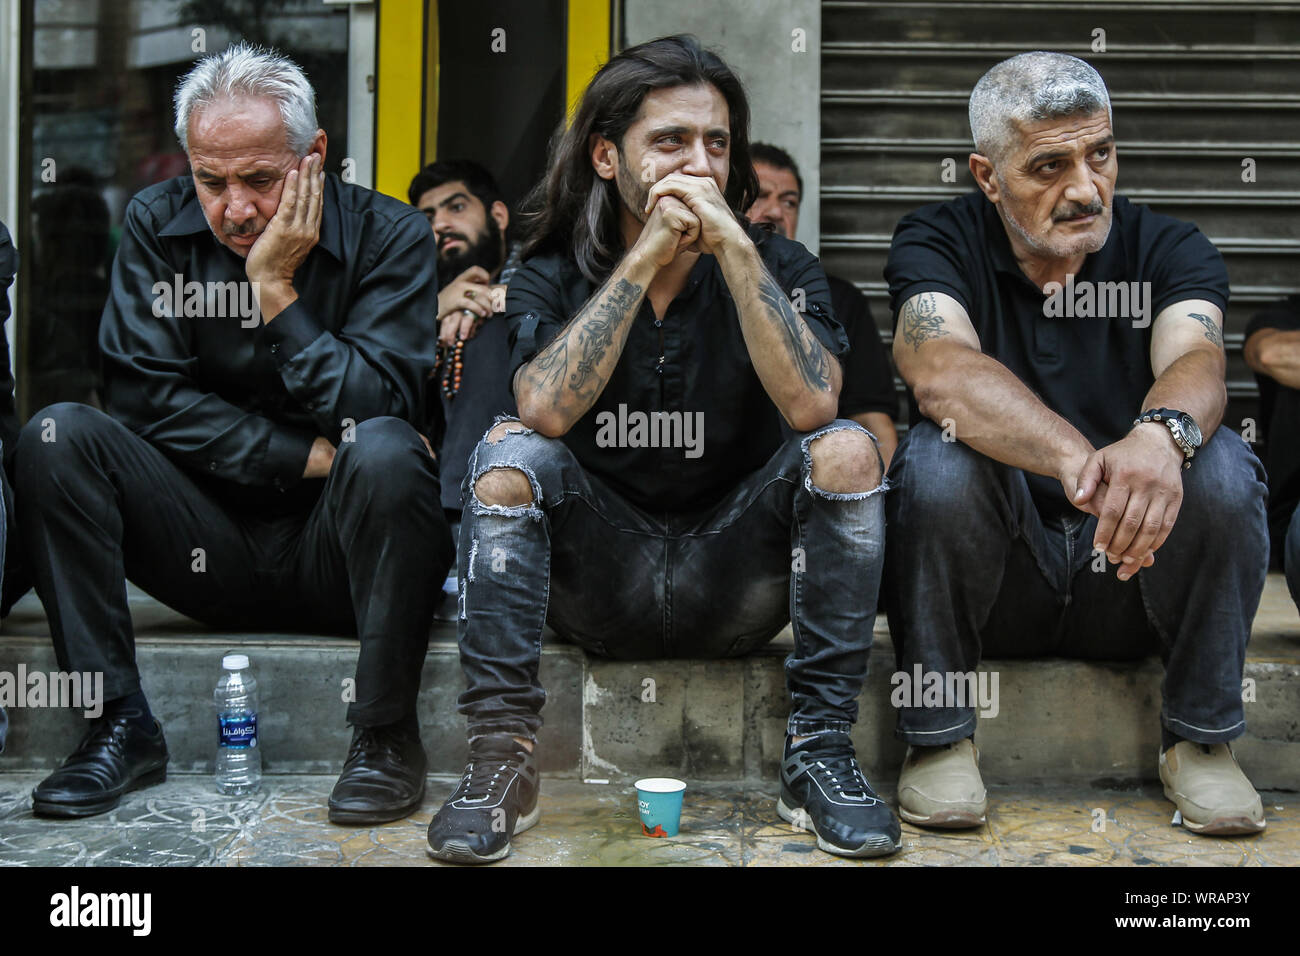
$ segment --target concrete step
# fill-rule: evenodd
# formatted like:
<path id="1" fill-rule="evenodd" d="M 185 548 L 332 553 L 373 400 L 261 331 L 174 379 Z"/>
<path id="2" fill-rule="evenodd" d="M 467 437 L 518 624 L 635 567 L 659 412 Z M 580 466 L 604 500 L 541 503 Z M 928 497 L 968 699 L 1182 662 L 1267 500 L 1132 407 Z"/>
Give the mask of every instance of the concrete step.
<path id="1" fill-rule="evenodd" d="M 622 782 L 638 776 L 671 775 L 694 781 L 772 780 L 777 773 L 788 709 L 782 663 L 792 644 L 789 628 L 769 646 L 745 658 L 716 661 L 666 660 L 621 663 L 592 657 L 551 637 L 543 648 L 541 674 L 549 695 L 538 754 L 547 774 Z M 174 773 L 210 773 L 217 736 L 211 697 L 223 653 L 235 648 L 248 653 L 261 690 L 260 736 L 267 773 L 338 773 L 350 739 L 344 720 L 344 682 L 353 676 L 358 648 L 353 640 L 293 634 L 233 633 L 205 629 L 133 590 L 131 604 L 144 689 L 166 729 Z M 981 669 L 998 675 L 999 713 L 980 722 L 979 736 L 984 774 L 989 783 L 1128 784 L 1155 779 L 1161 670 L 1159 662 L 1105 663 L 1047 660 L 986 661 Z M 1238 756 L 1259 789 L 1300 789 L 1300 619 L 1279 575 L 1271 575 L 1257 617 L 1246 669 L 1255 699 L 1247 704 L 1248 732 L 1236 745 Z M 463 685 L 452 624 L 437 624 L 421 678 L 420 721 L 432 773 L 458 774 L 465 761 L 464 723 L 455 706 Z M 880 618 L 854 739 L 871 779 L 895 779 L 905 748 L 895 739 L 890 677 L 894 668 L 886 621 Z M 81 729 L 80 711 L 45 707 L 10 708 L 11 732 L 0 773 L 52 770 L 74 746 Z M 58 670 L 40 604 L 30 594 L 4 622 L 0 642 L 0 674 Z"/>

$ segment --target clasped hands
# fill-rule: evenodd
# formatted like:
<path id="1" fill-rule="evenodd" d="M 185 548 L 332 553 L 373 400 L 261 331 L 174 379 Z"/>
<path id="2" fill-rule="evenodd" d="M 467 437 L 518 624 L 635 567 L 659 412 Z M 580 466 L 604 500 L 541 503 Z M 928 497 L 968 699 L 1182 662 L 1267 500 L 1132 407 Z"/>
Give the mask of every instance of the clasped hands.
<path id="1" fill-rule="evenodd" d="M 1093 540 L 1093 550 L 1102 550 L 1111 564 L 1119 565 L 1116 576 L 1124 582 L 1155 562 L 1154 553 L 1164 544 L 1177 519 L 1183 496 L 1182 473 L 1185 458 L 1165 425 L 1154 422 L 1136 425 L 1124 439 L 1094 451 L 1072 455 L 1057 477 L 1074 507 L 1099 518 Z"/>
<path id="2" fill-rule="evenodd" d="M 668 266 L 680 251 L 689 249 L 717 256 L 728 246 L 746 238 L 742 227 L 712 178 L 671 172 L 654 184 L 648 192 L 646 205 L 642 212 L 648 216 L 636 245 L 659 267 Z"/>

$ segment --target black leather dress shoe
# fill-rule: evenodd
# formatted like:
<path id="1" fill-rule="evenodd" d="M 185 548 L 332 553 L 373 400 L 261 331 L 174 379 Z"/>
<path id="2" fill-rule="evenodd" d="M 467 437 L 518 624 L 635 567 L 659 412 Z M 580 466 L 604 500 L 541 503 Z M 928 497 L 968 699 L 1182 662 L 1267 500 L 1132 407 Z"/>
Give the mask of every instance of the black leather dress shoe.
<path id="1" fill-rule="evenodd" d="M 109 811 L 116 807 L 125 793 L 165 781 L 169 757 L 161 725 L 155 719 L 153 735 L 142 731 L 133 723 L 131 714 L 104 715 L 95 721 L 75 752 L 65 760 L 61 767 L 39 784 L 33 792 L 33 812 L 38 815 L 60 817 L 85 817 Z"/>
<path id="2" fill-rule="evenodd" d="M 407 816 L 419 808 L 424 796 L 427 761 L 418 733 L 391 727 L 373 728 L 357 727 L 344 768 L 330 795 L 328 817 L 331 822 L 343 824 L 366 824 L 390 822 Z"/>

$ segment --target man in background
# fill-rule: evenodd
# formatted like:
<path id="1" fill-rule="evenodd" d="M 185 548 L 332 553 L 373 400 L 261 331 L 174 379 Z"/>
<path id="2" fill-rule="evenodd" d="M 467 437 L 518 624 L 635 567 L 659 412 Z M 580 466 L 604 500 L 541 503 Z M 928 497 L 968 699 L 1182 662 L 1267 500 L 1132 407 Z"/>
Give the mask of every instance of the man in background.
<path id="1" fill-rule="evenodd" d="M 898 442 L 894 421 L 899 410 L 893 371 L 865 296 L 849 281 L 827 273 L 834 314 L 849 336 L 850 352 L 843 358 L 844 377 L 837 417 L 857 421 L 875 435 L 884 463 L 888 466 Z M 803 187 L 802 177 L 793 158 L 782 149 L 765 143 L 755 143 L 751 148 L 752 164 L 759 183 L 758 197 L 745 213 L 751 222 L 772 224 L 786 238 L 793 240 L 796 234 Z"/>
<path id="2" fill-rule="evenodd" d="M 1243 358 L 1255 373 L 1260 392 L 1259 433 L 1264 443 L 1264 457 L 1269 487 L 1268 521 L 1271 545 L 1271 568 L 1284 570 L 1292 598 L 1300 606 L 1300 445 L 1295 430 L 1300 424 L 1300 298 L 1299 294 L 1272 305 L 1255 315 L 1246 329 Z"/>
<path id="3" fill-rule="evenodd" d="M 519 264 L 518 244 L 508 241 L 510 212 L 491 173 L 471 160 L 454 159 L 430 163 L 413 178 L 408 194 L 411 203 L 425 215 L 437 242 L 439 348 L 441 357 L 428 393 L 429 403 L 440 402 L 447 422 L 441 453 L 442 505 L 454 522 L 460 520 L 460 488 L 471 452 L 499 415 L 515 415 L 517 411 L 510 384 L 509 347 L 503 313 L 506 286 Z"/>

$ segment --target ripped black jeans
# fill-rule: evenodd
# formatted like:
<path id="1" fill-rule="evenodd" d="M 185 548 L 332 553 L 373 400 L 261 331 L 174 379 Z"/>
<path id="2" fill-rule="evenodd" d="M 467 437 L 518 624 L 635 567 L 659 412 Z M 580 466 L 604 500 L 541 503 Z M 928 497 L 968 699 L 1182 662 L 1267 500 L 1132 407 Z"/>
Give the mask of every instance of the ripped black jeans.
<path id="1" fill-rule="evenodd" d="M 812 487 L 810 443 L 833 431 L 848 429 L 871 435 L 853 421 L 841 420 L 786 441 L 764 467 L 746 477 L 721 503 L 702 513 L 647 514 L 587 473 L 564 443 L 518 426 L 495 443 L 479 442 L 461 488 L 465 510 L 459 545 L 459 646 L 467 688 L 459 700 L 471 737 L 504 732 L 534 740 L 545 698 L 538 676 L 544 624 L 592 653 L 620 659 L 713 658 L 741 655 L 765 643 L 792 621 L 795 648 L 785 667 L 792 706 L 788 729 L 793 735 L 848 728 L 857 718 L 857 699 L 866 675 L 884 553 L 884 498 L 881 487 L 855 494 L 834 494 Z M 472 491 L 481 474 L 499 468 L 519 469 L 532 484 L 533 503 L 517 507 L 482 504 Z"/>

